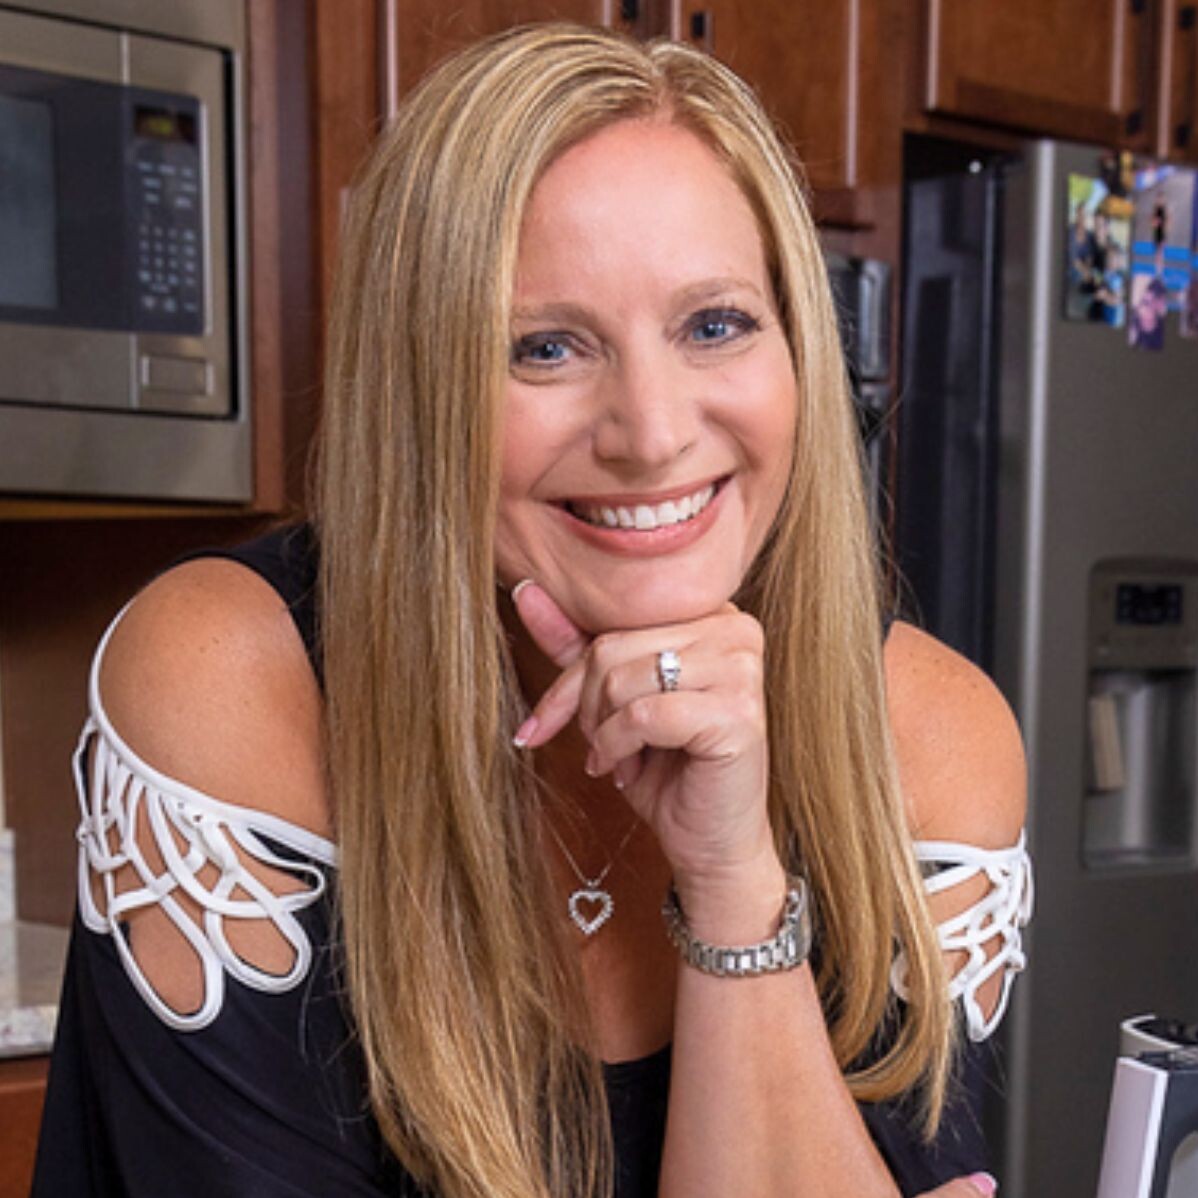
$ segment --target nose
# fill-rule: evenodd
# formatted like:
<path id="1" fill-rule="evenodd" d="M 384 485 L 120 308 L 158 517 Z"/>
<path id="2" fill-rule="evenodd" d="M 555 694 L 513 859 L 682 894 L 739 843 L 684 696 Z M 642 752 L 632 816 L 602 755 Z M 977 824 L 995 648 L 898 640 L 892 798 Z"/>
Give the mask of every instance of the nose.
<path id="1" fill-rule="evenodd" d="M 594 432 L 595 455 L 607 462 L 649 471 L 665 468 L 689 450 L 697 440 L 702 411 L 693 375 L 664 352 L 643 351 L 623 356 L 610 367 L 601 389 L 600 404 Z"/>

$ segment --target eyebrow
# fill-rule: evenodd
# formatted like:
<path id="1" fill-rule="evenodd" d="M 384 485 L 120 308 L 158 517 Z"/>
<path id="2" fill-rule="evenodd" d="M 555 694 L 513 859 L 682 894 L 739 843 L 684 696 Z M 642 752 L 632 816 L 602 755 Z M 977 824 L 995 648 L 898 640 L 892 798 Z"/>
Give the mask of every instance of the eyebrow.
<path id="1" fill-rule="evenodd" d="M 767 301 L 759 286 L 749 280 L 733 276 L 727 276 L 701 280 L 683 287 L 673 295 L 674 302 L 680 306 L 701 303 L 735 291 L 744 290 L 750 291 L 763 302 Z M 566 301 L 530 306 L 515 306 L 512 310 L 512 319 L 518 321 L 538 321 L 583 322 L 593 317 L 593 311 L 584 304 Z"/>

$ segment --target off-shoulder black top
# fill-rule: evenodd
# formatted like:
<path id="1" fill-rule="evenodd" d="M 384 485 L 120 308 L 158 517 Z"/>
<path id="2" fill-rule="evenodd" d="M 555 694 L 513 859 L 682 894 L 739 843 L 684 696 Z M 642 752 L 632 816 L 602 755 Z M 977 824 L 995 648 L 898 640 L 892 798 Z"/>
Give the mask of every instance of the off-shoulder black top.
<path id="1" fill-rule="evenodd" d="M 93 930 L 76 917 L 60 1006 L 32 1198 L 398 1198 L 421 1193 L 385 1147 L 368 1108 L 361 1055 L 344 1005 L 338 934 L 331 899 L 336 867 L 326 867 L 329 889 L 297 916 L 315 951 L 304 981 L 279 993 L 264 993 L 230 978 L 216 1017 L 199 1030 L 177 1030 L 161 1020 L 131 982 L 113 937 Z M 962 1051 L 955 1090 L 934 1143 L 924 1143 L 903 1103 L 862 1104 L 867 1127 L 905 1195 L 918 1194 L 949 1179 L 988 1167 L 979 1118 L 979 1101 L 993 1050 L 972 1043 Z M 653 1198 L 664 1134 L 671 1061 L 668 1048 L 643 1059 L 607 1065 L 605 1071 L 617 1161 L 617 1198 Z M 315 548 L 306 529 L 290 527 L 237 549 L 212 551 L 242 563 L 264 577 L 288 603 L 309 653 L 316 662 Z"/>

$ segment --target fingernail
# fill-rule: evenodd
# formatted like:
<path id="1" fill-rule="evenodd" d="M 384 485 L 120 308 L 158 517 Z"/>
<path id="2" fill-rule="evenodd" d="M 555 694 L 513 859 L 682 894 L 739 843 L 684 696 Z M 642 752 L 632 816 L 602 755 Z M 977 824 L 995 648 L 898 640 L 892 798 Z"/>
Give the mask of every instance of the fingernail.
<path id="1" fill-rule="evenodd" d="M 998 1182 L 989 1172 L 978 1172 L 965 1179 L 988 1198 L 998 1192 Z"/>
<path id="2" fill-rule="evenodd" d="M 598 773 L 596 753 L 592 748 L 588 753 L 584 766 L 584 772 L 590 777 L 596 777 Z"/>
<path id="3" fill-rule="evenodd" d="M 530 715 L 520 726 L 513 737 L 513 744 L 518 748 L 524 749 L 539 726 L 539 721 L 534 715 Z"/>
<path id="4" fill-rule="evenodd" d="M 516 583 L 512 588 L 510 594 L 514 604 L 517 600 L 520 593 L 523 589 L 532 584 L 533 579 L 525 578 Z"/>

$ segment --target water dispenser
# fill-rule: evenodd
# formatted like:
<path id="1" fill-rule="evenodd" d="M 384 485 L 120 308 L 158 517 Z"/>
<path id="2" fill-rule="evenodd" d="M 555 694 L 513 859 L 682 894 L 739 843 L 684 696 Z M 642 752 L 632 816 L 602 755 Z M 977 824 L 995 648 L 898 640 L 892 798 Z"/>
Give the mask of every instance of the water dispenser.
<path id="1" fill-rule="evenodd" d="M 1091 570 L 1089 596 L 1086 790 L 1082 826 L 1082 859 L 1087 868 L 1192 867 L 1196 860 L 1196 741 L 1195 672 L 1198 667 L 1198 563 L 1171 560 L 1118 558 L 1100 562 Z"/>

